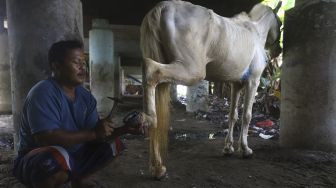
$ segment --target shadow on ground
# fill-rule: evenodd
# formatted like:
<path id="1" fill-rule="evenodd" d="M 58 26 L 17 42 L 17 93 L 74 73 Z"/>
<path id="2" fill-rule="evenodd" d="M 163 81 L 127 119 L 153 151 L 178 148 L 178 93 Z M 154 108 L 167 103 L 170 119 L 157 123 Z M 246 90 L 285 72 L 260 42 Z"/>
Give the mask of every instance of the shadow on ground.
<path id="1" fill-rule="evenodd" d="M 250 145 L 254 150 L 254 156 L 250 159 L 242 159 L 238 153 L 230 157 L 226 157 L 222 156 L 221 151 L 223 147 L 224 137 L 220 136 L 216 137 L 206 136 L 221 131 L 222 127 L 218 125 L 211 124 L 207 121 L 200 121 L 195 119 L 193 114 L 187 114 L 180 108 L 173 108 L 172 129 L 170 133 L 170 141 L 167 164 L 168 174 L 168 179 L 161 181 L 157 181 L 150 178 L 148 171 L 148 140 L 144 138 L 138 137 L 126 136 L 124 140 L 128 148 L 124 153 L 109 165 L 93 177 L 98 180 L 108 187 L 137 188 L 149 188 L 172 187 L 176 188 L 221 187 L 242 187 L 246 188 L 251 187 L 336 187 L 336 154 L 317 151 L 287 150 L 279 148 L 277 139 L 265 140 L 261 138 L 252 136 L 248 138 Z M 13 155 L 11 150 L 2 148 L 0 162 L 0 187 L 13 187 L 17 188 L 22 187 L 11 175 L 11 159 Z M 124 112 L 119 112 L 119 116 L 123 116 Z"/>

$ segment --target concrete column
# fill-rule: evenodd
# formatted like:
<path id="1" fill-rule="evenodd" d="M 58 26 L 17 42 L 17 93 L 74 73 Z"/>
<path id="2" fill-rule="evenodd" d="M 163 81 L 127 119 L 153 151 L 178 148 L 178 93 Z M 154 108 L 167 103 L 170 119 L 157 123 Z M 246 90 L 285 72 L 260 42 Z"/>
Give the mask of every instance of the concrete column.
<path id="1" fill-rule="evenodd" d="M 100 19 L 94 19 L 92 25 L 92 29 L 89 33 L 89 47 L 90 63 L 91 67 L 90 70 L 91 82 L 90 82 L 92 94 L 94 95 L 97 100 L 97 108 L 98 112 L 101 117 L 105 117 L 110 111 L 114 102 L 106 97 L 114 97 L 114 52 L 113 33 L 111 29 L 111 25 L 109 24 L 108 20 Z"/>
<path id="2" fill-rule="evenodd" d="M 122 95 L 124 95 L 125 94 L 126 86 L 125 76 L 125 72 L 123 68 L 120 68 L 120 73 L 119 71 L 120 76 L 121 90 Z"/>
<path id="3" fill-rule="evenodd" d="M 194 112 L 198 110 L 204 111 L 208 111 L 208 88 L 209 82 L 204 80 L 194 86 L 189 86 L 187 89 L 187 102 L 186 111 L 189 112 Z"/>
<path id="4" fill-rule="evenodd" d="M 114 94 L 115 92 L 114 96 L 120 98 L 122 94 L 122 92 L 121 87 L 122 89 L 121 83 L 122 85 L 121 81 L 121 77 L 120 75 L 121 67 L 120 56 L 115 56 L 114 59 L 114 82 L 115 80 L 114 89 Z"/>
<path id="5" fill-rule="evenodd" d="M 46 78 L 50 74 L 50 70 L 47 58 L 48 50 L 53 43 L 60 40 L 77 38 L 82 40 L 83 33 L 82 14 L 82 5 L 80 0 L 75 0 L 64 2 L 64 0 L 36 0 L 32 1 L 12 0 L 7 0 L 7 13 L 8 23 L 9 45 L 11 69 L 12 76 L 11 77 L 12 92 L 13 98 L 12 107 L 15 132 L 14 141 L 16 144 L 18 140 L 17 134 L 19 129 L 20 115 L 25 98 L 30 88 L 40 80 Z"/>
<path id="6" fill-rule="evenodd" d="M 0 17 L 0 114 L 10 114 L 12 110 L 11 101 L 12 101 L 11 96 L 11 87 L 10 68 L 9 56 L 8 43 L 8 35 L 7 30 L 3 28 L 3 21 L 4 19 Z"/>
<path id="7" fill-rule="evenodd" d="M 336 0 L 325 1 L 323 0 L 318 1 L 302 2 L 286 13 L 284 37 L 284 61 L 282 70 L 281 115 L 280 144 L 284 147 L 336 151 L 336 48 Z"/>
<path id="8" fill-rule="evenodd" d="M 177 91 L 177 85 L 175 84 L 171 84 L 171 91 L 170 89 L 171 95 L 171 102 L 176 103 L 178 102 Z"/>
<path id="9" fill-rule="evenodd" d="M 297 6 L 302 3 L 305 3 L 309 1 L 316 1 L 314 0 L 295 0 L 295 6 Z"/>

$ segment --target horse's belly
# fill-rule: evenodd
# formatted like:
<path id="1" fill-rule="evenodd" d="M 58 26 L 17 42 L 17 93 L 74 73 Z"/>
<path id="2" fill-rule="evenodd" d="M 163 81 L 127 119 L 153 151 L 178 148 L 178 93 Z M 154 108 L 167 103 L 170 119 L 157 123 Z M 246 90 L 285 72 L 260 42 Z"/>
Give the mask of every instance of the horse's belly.
<path id="1" fill-rule="evenodd" d="M 216 82 L 223 81 L 239 81 L 241 80 L 243 75 L 247 68 L 247 65 L 242 64 L 238 65 L 232 62 L 232 63 L 229 62 L 225 63 L 211 62 L 207 64 L 206 69 L 206 78 L 204 79 L 211 81 L 218 81 Z"/>

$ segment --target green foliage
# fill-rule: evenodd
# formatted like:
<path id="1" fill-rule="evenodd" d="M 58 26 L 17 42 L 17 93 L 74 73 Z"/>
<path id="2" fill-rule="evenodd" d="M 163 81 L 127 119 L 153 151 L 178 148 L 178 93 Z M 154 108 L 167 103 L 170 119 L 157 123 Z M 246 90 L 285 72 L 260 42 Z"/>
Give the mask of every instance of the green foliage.
<path id="1" fill-rule="evenodd" d="M 294 7 L 295 3 L 295 0 L 282 0 L 282 5 L 278 13 L 278 15 L 281 21 L 283 22 L 284 20 L 284 12 L 289 9 L 293 7 Z M 264 0 L 262 3 L 269 6 L 273 8 L 278 4 L 279 0 Z"/>
<path id="2" fill-rule="evenodd" d="M 273 106 L 275 101 L 278 105 L 280 103 L 279 99 L 280 93 L 280 87 L 281 63 L 282 59 L 272 59 L 270 63 L 268 63 L 268 64 L 262 75 L 260 79 L 260 83 L 258 91 L 260 100 L 257 100 L 261 105 L 265 107 L 265 112 L 268 113 L 270 112 L 269 109 L 272 104 Z M 277 13 L 283 24 L 284 22 L 284 16 L 285 11 L 291 8 L 293 8 L 295 4 L 295 0 L 281 0 L 282 1 L 282 5 Z M 274 9 L 277 5 L 280 0 L 265 0 L 262 3 Z M 283 32 L 281 30 L 281 33 L 280 44 L 282 48 L 282 40 Z"/>

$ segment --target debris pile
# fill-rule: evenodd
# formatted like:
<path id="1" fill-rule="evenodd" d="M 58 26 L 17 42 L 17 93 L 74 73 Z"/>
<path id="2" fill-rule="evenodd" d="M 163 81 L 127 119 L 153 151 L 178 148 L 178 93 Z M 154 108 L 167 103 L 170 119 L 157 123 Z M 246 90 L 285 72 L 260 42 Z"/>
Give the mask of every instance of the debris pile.
<path id="1" fill-rule="evenodd" d="M 254 113 L 249 127 L 249 135 L 252 136 L 258 136 L 264 139 L 277 138 L 279 137 L 279 129 L 280 129 L 278 120 L 269 115 L 260 114 Z"/>
<path id="2" fill-rule="evenodd" d="M 254 107 L 252 117 L 249 128 L 249 136 L 258 136 L 264 139 L 277 138 L 279 137 L 279 121 L 277 117 L 273 117 L 272 115 L 267 115 L 257 110 L 259 109 Z M 214 124 L 222 126 L 226 130 L 228 127 L 228 123 L 229 119 L 228 115 L 230 110 L 230 107 L 227 98 L 221 99 L 211 95 L 209 98 L 209 108 L 208 112 L 200 111 L 195 112 L 195 118 L 199 120 L 207 120 Z M 242 105 L 239 105 L 238 113 L 240 119 L 242 114 Z M 240 130 L 241 119 L 235 124 Z"/>
<path id="3" fill-rule="evenodd" d="M 0 140 L 0 149 L 14 149 L 14 147 L 13 136 L 11 134 L 7 134 L 5 135 L 1 135 Z"/>
<path id="4" fill-rule="evenodd" d="M 229 108 L 229 104 L 227 99 L 226 98 L 222 99 L 212 95 L 210 95 L 209 98 L 209 108 L 208 112 L 200 111 L 195 112 L 195 115 L 196 119 L 200 120 L 205 119 L 211 122 L 211 123 L 223 126 L 227 126 L 228 120 Z"/>

